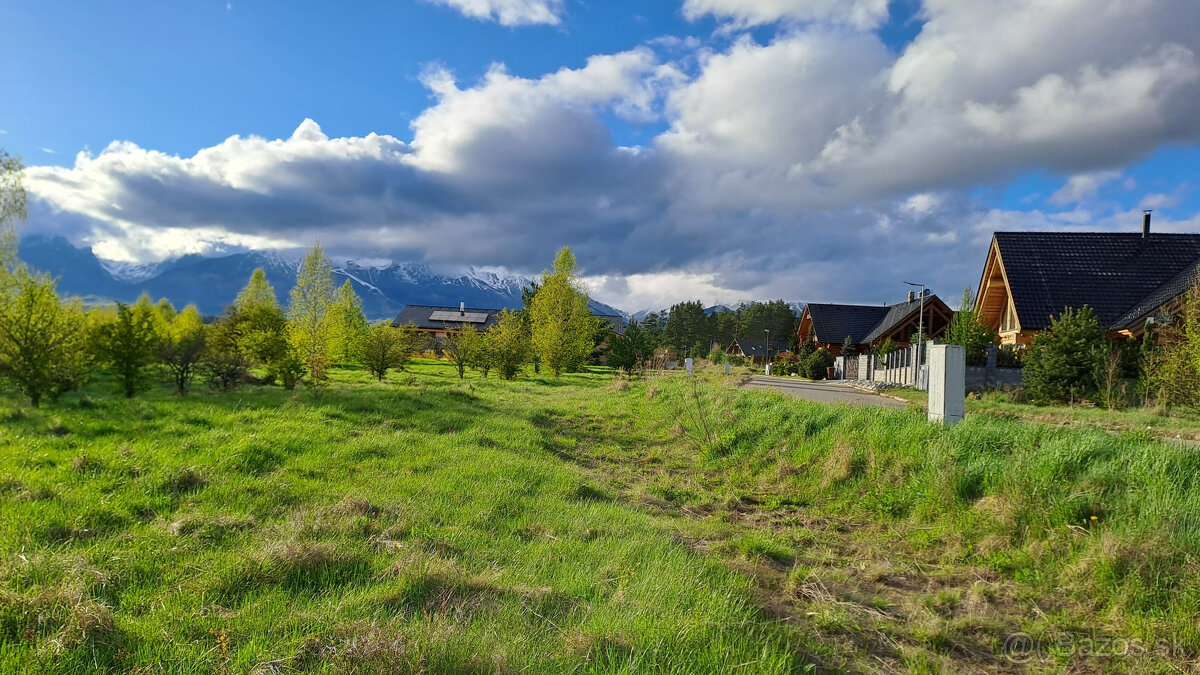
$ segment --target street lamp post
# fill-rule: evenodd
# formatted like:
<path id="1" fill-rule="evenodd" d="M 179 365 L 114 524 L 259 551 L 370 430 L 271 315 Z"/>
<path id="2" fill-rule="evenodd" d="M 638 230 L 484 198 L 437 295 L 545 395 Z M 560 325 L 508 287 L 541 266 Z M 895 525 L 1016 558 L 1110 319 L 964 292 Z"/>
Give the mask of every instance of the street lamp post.
<path id="1" fill-rule="evenodd" d="M 920 371 L 920 364 L 925 338 L 923 328 L 923 308 L 926 286 L 922 283 L 905 282 L 906 285 L 920 288 L 919 320 L 917 349 L 915 353 L 914 380 L 918 379 Z"/>
<path id="2" fill-rule="evenodd" d="M 769 354 L 770 348 L 769 341 L 770 329 L 764 329 L 765 337 L 765 373 L 770 374 L 769 365 L 770 367 Z"/>

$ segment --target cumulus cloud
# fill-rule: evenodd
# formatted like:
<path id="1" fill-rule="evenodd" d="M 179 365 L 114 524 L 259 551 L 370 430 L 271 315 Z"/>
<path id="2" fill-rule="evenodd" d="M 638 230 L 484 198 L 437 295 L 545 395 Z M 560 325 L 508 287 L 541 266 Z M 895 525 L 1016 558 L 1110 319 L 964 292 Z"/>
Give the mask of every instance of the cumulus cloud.
<path id="1" fill-rule="evenodd" d="M 888 0 L 684 0 L 683 13 L 688 19 L 695 20 L 707 15 L 731 21 L 736 25 L 744 27 L 771 23 L 779 21 L 820 22 L 842 24 L 861 29 L 875 28 L 888 19 Z"/>
<path id="2" fill-rule="evenodd" d="M 562 0 L 428 0 L 434 3 L 452 8 L 470 18 L 496 22 L 506 26 L 515 26 L 539 24 L 558 25 L 561 21 L 563 6 Z"/>
<path id="3" fill-rule="evenodd" d="M 1115 181 L 1121 177 L 1121 171 L 1099 171 L 1071 176 L 1064 185 L 1050 196 L 1048 201 L 1052 204 L 1063 206 L 1094 198 L 1102 187 Z"/>
<path id="4" fill-rule="evenodd" d="M 541 269 L 561 244 L 572 245 L 601 299 L 628 309 L 702 292 L 709 301 L 762 297 L 816 300 L 887 300 L 903 296 L 900 278 L 952 286 L 953 295 L 976 275 L 991 231 L 998 228 L 1136 228 L 1141 219 L 1082 207 L 1121 179 L 1119 170 L 1163 145 L 1200 140 L 1200 14 L 1191 10 L 1192 0 L 925 0 L 918 37 L 898 53 L 867 29 L 886 17 L 887 3 L 687 0 L 685 15 L 711 14 L 745 23 L 782 22 L 772 40 L 738 36 L 715 50 L 693 42 L 663 40 L 533 78 L 516 76 L 497 64 L 476 82 L 460 82 L 446 68 L 430 67 L 421 76 L 433 102 L 412 123 L 410 136 L 382 134 L 330 139 L 312 119 L 280 139 L 236 136 L 184 158 L 117 141 L 98 154 L 81 153 L 71 168 L 33 167 L 27 178 L 40 224 L 123 259 L 146 259 L 217 246 L 300 247 L 318 236 L 338 254 Z M 969 199 L 970 189 L 1038 169 L 1063 175 L 1066 183 L 1048 202 L 1060 212 L 988 210 Z M 660 123 L 667 129 L 643 147 L 621 147 L 606 122 L 615 117 L 631 124 Z M 1172 204 L 1164 195 L 1149 195 L 1145 203 Z M 852 8 L 867 8 L 866 19 L 853 19 Z"/>

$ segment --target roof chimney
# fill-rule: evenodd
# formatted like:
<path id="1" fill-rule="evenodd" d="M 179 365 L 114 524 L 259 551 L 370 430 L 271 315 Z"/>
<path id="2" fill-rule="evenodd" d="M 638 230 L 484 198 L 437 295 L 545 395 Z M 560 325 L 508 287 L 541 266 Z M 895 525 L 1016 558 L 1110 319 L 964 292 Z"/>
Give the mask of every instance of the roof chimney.
<path id="1" fill-rule="evenodd" d="M 910 290 L 909 290 L 907 294 L 907 301 L 910 303 L 914 301 L 914 297 L 915 295 L 914 291 Z"/>
<path id="2" fill-rule="evenodd" d="M 1149 237 L 1150 233 L 1150 229 L 1152 210 L 1146 209 L 1144 212 L 1142 232 L 1142 238 L 1145 239 Z"/>
<path id="3" fill-rule="evenodd" d="M 465 301 L 460 301 L 460 316 L 465 314 Z"/>

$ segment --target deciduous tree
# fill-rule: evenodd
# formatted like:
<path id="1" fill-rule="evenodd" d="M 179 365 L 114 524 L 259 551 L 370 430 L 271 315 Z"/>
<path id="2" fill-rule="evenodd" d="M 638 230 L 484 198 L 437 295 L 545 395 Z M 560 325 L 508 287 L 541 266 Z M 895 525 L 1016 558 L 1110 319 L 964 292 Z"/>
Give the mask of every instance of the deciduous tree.
<path id="1" fill-rule="evenodd" d="M 531 349 L 527 325 L 519 314 L 505 309 L 501 314 L 498 322 L 488 329 L 484 337 L 483 343 L 490 356 L 490 361 L 504 380 L 513 380 L 529 360 Z"/>
<path id="2" fill-rule="evenodd" d="M 332 355 L 334 362 L 346 364 L 354 362 L 358 357 L 364 337 L 370 327 L 364 315 L 362 301 L 348 279 L 338 290 L 336 297 L 331 307 Z"/>
<path id="3" fill-rule="evenodd" d="M 97 352 L 103 362 L 112 372 L 120 392 L 129 398 L 148 388 L 152 382 L 150 371 L 158 359 L 158 347 L 163 333 L 161 316 L 148 297 L 144 296 L 134 306 L 118 303 L 115 320 L 99 327 L 97 338 Z"/>
<path id="4" fill-rule="evenodd" d="M 533 352 L 556 378 L 565 371 L 581 368 L 592 350 L 597 321 L 588 308 L 589 299 L 578 274 L 576 260 L 569 248 L 565 247 L 558 252 L 553 269 L 543 273 L 541 284 L 532 300 L 530 312 Z"/>
<path id="5" fill-rule="evenodd" d="M 306 383 L 316 396 L 321 388 L 327 381 L 332 347 L 332 319 L 330 308 L 336 298 L 332 278 L 332 267 L 319 241 L 308 252 L 299 270 L 296 284 L 290 293 L 289 314 L 289 342 L 296 355 L 307 371 Z"/>
<path id="6" fill-rule="evenodd" d="M 0 378 L 12 382 L 37 408 L 44 399 L 55 400 L 59 395 L 78 386 L 86 375 L 90 361 L 86 341 L 84 312 L 78 302 L 64 305 L 58 298 L 53 280 L 46 276 L 31 274 L 22 267 L 10 272 L 6 290 L 0 298 Z"/>
<path id="7" fill-rule="evenodd" d="M 160 358 L 170 374 L 178 396 L 186 394 L 205 349 L 205 340 L 207 329 L 200 314 L 195 305 L 189 305 L 182 311 L 174 314 L 167 323 L 159 348 Z"/>
<path id="8" fill-rule="evenodd" d="M 446 337 L 442 340 L 441 347 L 442 354 L 453 363 L 460 379 L 464 378 L 466 368 L 469 360 L 474 338 L 477 332 L 474 328 L 465 325 L 461 325 L 456 328 L 446 327 Z"/>
<path id="9" fill-rule="evenodd" d="M 368 328 L 360 343 L 360 349 L 356 357 L 372 375 L 376 376 L 379 381 L 383 381 L 390 370 L 395 369 L 403 370 L 411 360 L 411 356 L 424 340 L 424 336 L 411 324 L 393 328 L 389 322 L 380 322 Z"/>
<path id="10" fill-rule="evenodd" d="M 23 164 L 19 158 L 8 155 L 5 151 L 0 150 L 0 276 L 12 272 L 17 264 L 17 243 L 16 224 L 24 221 L 26 214 L 26 195 L 23 185 Z M 8 279 L 9 284 L 16 280 Z"/>

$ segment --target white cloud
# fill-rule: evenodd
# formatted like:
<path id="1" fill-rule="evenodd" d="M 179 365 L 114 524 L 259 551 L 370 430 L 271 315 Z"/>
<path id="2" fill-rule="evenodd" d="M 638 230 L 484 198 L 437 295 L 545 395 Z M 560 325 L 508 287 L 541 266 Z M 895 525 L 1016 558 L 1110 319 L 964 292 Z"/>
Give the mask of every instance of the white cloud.
<path id="1" fill-rule="evenodd" d="M 1111 170 L 1072 175 L 1062 187 L 1051 195 L 1048 200 L 1052 205 L 1065 206 L 1094 198 L 1102 187 L 1120 178 L 1121 172 Z"/>
<path id="2" fill-rule="evenodd" d="M 861 29 L 876 28 L 888 19 L 888 0 L 684 0 L 683 13 L 690 20 L 695 20 L 707 15 L 732 21 L 736 26 L 745 27 L 783 21 L 808 22 L 822 22 L 846 25 Z"/>
<path id="3" fill-rule="evenodd" d="M 41 147 L 43 148 L 40 148 L 43 153 L 50 154 L 52 155 L 57 154 L 56 151 L 50 148 L 46 147 Z"/>
<path id="4" fill-rule="evenodd" d="M 118 141 L 96 155 L 81 152 L 72 167 L 30 168 L 31 226 L 54 230 L 129 258 L 146 259 L 219 246 L 302 246 L 318 236 L 338 254 L 542 269 L 562 244 L 572 245 L 600 298 L 628 310 L 700 294 L 709 301 L 772 297 L 800 300 L 883 301 L 903 296 L 895 281 L 914 275 L 954 296 L 976 276 L 992 228 L 1138 228 L 1141 219 L 1107 211 L 1104 189 L 1134 189 L 1118 171 L 1164 145 L 1200 140 L 1200 13 L 1188 11 L 1192 0 L 926 0 L 923 31 L 899 54 L 849 20 L 778 15 L 793 22 L 766 44 L 744 35 L 715 52 L 685 41 L 663 41 L 622 53 L 593 56 L 585 65 L 527 79 L 495 65 L 477 82 L 459 82 L 447 69 L 431 68 L 421 77 L 433 101 L 412 123 L 411 139 L 383 134 L 331 139 L 310 119 L 284 139 L 233 136 L 190 157 L 178 157 Z M 985 210 L 968 197 L 970 189 L 1038 168 L 1071 177 L 1051 199 L 1058 213 Z M 666 123 L 667 130 L 643 147 L 619 147 L 604 120 L 614 115 L 634 123 Z M 821 3 L 737 3 L 712 0 L 689 9 L 736 18 L 726 8 L 821 8 Z M 1145 203 L 1169 204 L 1171 195 L 1148 195 Z"/>
<path id="5" fill-rule="evenodd" d="M 469 18 L 488 21 L 494 21 L 506 26 L 515 26 L 541 24 L 557 25 L 561 23 L 563 8 L 563 0 L 428 0 L 431 2 L 453 8 Z"/>

